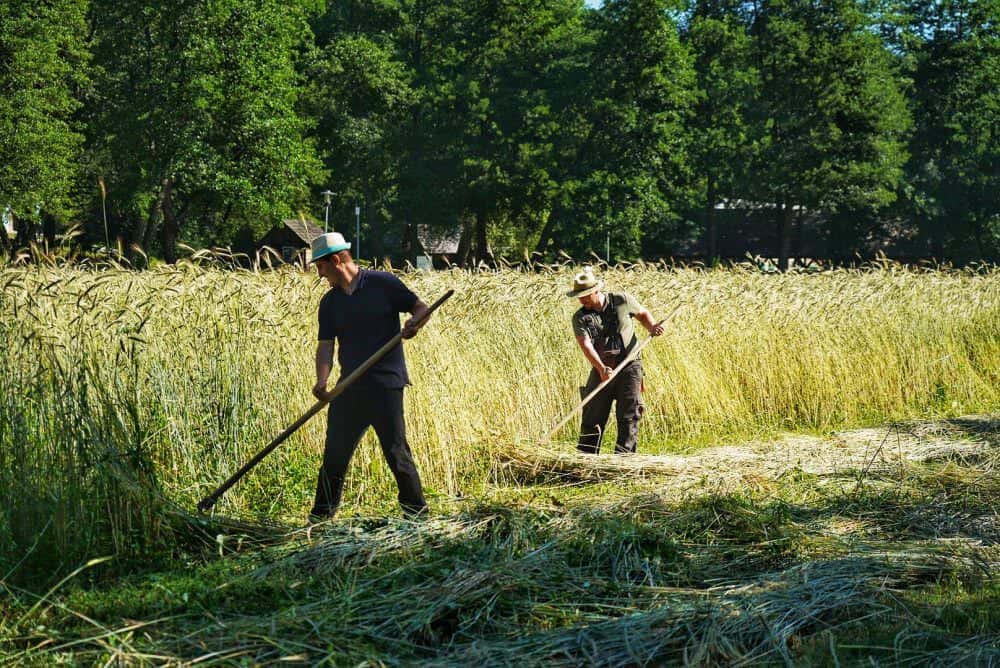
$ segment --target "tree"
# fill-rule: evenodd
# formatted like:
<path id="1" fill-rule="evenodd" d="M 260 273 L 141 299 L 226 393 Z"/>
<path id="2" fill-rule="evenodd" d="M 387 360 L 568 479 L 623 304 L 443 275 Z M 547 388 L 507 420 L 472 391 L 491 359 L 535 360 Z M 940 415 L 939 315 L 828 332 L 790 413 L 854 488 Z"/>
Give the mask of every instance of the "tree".
<path id="1" fill-rule="evenodd" d="M 0 206 L 9 206 L 22 233 L 30 231 L 30 224 L 39 224 L 41 211 L 64 219 L 75 212 L 72 193 L 79 172 L 82 138 L 75 115 L 88 82 L 86 67 L 89 57 L 86 39 L 86 0 L 70 0 L 40 4 L 23 0 L 9 0 L 0 5 L 0 157 Z"/>
<path id="2" fill-rule="evenodd" d="M 504 0 L 500 2 L 481 0 L 469 3 L 415 2 L 409 12 L 409 30 L 400 43 L 413 70 L 419 101 L 412 114 L 401 181 L 401 198 L 424 214 L 436 211 L 436 217 L 463 221 L 463 237 L 459 252 L 469 261 L 491 261 L 490 230 L 495 225 L 533 227 L 547 205 L 553 189 L 551 136 L 554 131 L 552 72 L 558 71 L 583 7 L 580 0 Z M 426 201 L 428 191 L 447 194 L 447 198 Z"/>
<path id="3" fill-rule="evenodd" d="M 748 185 L 755 200 L 777 204 L 782 212 L 779 234 L 779 268 L 787 271 L 793 228 L 798 214 L 807 210 L 835 211 L 842 207 L 883 206 L 893 201 L 906 156 L 904 138 L 912 123 L 899 85 L 883 42 L 870 30 L 870 20 L 853 0 L 818 3 L 807 0 L 768 0 L 761 2 L 751 19 L 755 64 L 761 75 L 761 89 L 751 111 L 761 147 L 750 167 L 755 179 Z"/>
<path id="4" fill-rule="evenodd" d="M 308 200 L 308 184 L 319 179 L 321 167 L 312 144 L 304 138 L 308 124 L 295 113 L 300 85 L 296 57 L 311 38 L 303 6 L 271 0 L 184 0 L 152 6 L 139 0 L 95 1 L 92 17 L 97 40 L 95 54 L 101 73 L 91 115 L 94 154 L 104 156 L 109 192 L 136 221 L 131 230 L 133 241 L 148 249 L 159 232 L 161 250 L 168 263 L 176 259 L 176 243 L 183 227 L 191 239 L 207 243 L 231 238 L 236 227 L 247 226 L 260 231 L 269 221 L 288 214 Z"/>
<path id="5" fill-rule="evenodd" d="M 569 108 L 573 113 L 563 115 L 562 131 L 574 138 L 563 143 L 559 198 L 538 244 L 541 251 L 551 237 L 559 247 L 578 253 L 603 249 L 602 240 L 613 243 L 618 257 L 637 257 L 641 250 L 663 252 L 675 235 L 679 216 L 692 194 L 687 124 L 694 100 L 694 74 L 689 55 L 681 44 L 672 12 L 674 4 L 664 0 L 611 0 L 591 16 L 592 42 L 577 105 Z"/>
<path id="6" fill-rule="evenodd" d="M 364 201 L 369 217 L 367 254 L 376 258 L 385 253 L 384 238 L 388 230 L 387 218 L 397 196 L 399 168 L 398 128 L 405 122 L 408 111 L 415 102 L 415 95 L 410 86 L 410 72 L 394 56 L 394 45 L 382 43 L 367 35 L 345 34 L 336 37 L 321 50 L 308 71 L 311 83 L 307 106 L 311 116 L 317 119 L 316 136 L 331 175 L 330 184 L 340 200 L 352 204 Z"/>
<path id="7" fill-rule="evenodd" d="M 747 177 L 746 166 L 752 159 L 753 144 L 747 116 L 759 86 L 759 76 L 750 56 L 752 43 L 740 11 L 742 3 L 734 0 L 695 0 L 685 36 L 692 53 L 697 80 L 698 101 L 691 122 L 693 135 L 691 152 L 694 169 L 703 183 L 706 236 L 705 256 L 711 261 L 718 256 L 716 206 L 719 201 L 737 198 L 741 184 Z"/>
<path id="8" fill-rule="evenodd" d="M 1000 86 L 1000 3 L 996 0 L 921 0 L 910 3 L 915 64 L 913 105 L 916 124 L 909 170 L 913 185 L 913 214 L 919 222 L 923 237 L 931 242 L 932 252 L 939 258 L 1000 260 Z"/>

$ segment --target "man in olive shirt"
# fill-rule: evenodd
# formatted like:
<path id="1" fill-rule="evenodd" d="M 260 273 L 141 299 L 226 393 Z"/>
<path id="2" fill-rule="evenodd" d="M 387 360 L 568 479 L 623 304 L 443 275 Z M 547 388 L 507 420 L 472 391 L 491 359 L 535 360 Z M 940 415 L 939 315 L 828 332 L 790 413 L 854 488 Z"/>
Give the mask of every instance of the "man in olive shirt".
<path id="1" fill-rule="evenodd" d="M 315 264 L 319 276 L 327 280 L 331 288 L 321 300 L 319 311 L 319 338 L 316 354 L 316 381 L 312 393 L 321 400 L 328 400 L 330 393 L 326 388 L 332 368 L 334 345 L 339 342 L 338 359 L 342 378 L 350 374 L 397 334 L 410 339 L 424 323 L 416 324 L 429 308 L 393 274 L 359 268 L 349 253 L 350 246 L 339 233 L 327 233 L 313 240 L 311 262 Z M 362 436 L 369 426 L 374 427 L 385 458 L 397 482 L 401 507 L 409 518 L 427 510 L 421 484 L 406 437 L 403 409 L 403 389 L 409 382 L 401 343 L 392 349 L 349 388 L 330 403 L 324 457 L 318 478 L 315 500 L 310 519 L 320 520 L 332 517 L 340 504 L 345 477 L 350 460 Z M 413 315 L 400 330 L 399 315 L 402 311 Z"/>
<path id="2" fill-rule="evenodd" d="M 596 278 L 590 268 L 586 268 L 574 278 L 573 289 L 565 294 L 579 300 L 581 307 L 573 316 L 572 323 L 576 339 L 586 359 L 593 367 L 586 385 L 580 392 L 583 397 L 587 396 L 602 382 L 610 377 L 613 371 L 625 358 L 637 343 L 632 321 L 633 317 L 644 326 L 651 336 L 660 336 L 664 331 L 662 326 L 655 323 L 652 315 L 626 292 L 606 293 L 602 291 L 603 283 Z M 578 451 L 590 454 L 599 453 L 601 439 L 609 416 L 612 402 L 615 402 L 618 434 L 615 450 L 616 454 L 630 454 L 636 451 L 638 427 L 644 408 L 641 397 L 643 372 L 640 360 L 636 359 L 623 368 L 583 409 Z"/>

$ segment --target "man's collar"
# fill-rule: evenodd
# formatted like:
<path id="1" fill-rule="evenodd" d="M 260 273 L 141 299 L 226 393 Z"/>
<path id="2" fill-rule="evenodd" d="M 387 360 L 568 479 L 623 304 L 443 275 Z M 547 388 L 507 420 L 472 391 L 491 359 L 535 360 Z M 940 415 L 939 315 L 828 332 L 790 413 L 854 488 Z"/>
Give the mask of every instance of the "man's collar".
<path id="1" fill-rule="evenodd" d="M 358 271 L 353 278 L 349 285 L 341 289 L 346 295 L 351 295 L 360 287 L 362 280 L 362 275 L 365 270 L 359 267 Z"/>

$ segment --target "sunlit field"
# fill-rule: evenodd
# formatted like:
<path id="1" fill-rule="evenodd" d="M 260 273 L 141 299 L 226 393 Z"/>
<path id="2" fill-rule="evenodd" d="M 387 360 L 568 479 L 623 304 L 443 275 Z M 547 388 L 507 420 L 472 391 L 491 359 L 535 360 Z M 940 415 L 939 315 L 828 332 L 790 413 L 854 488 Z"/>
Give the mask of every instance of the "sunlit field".
<path id="1" fill-rule="evenodd" d="M 589 369 L 573 338 L 569 317 L 579 304 L 564 296 L 575 269 L 566 265 L 529 271 L 404 273 L 400 276 L 428 304 L 450 288 L 456 292 L 405 350 L 413 383 L 406 396 L 408 436 L 431 503 L 431 519 L 418 525 L 400 520 L 394 482 L 370 433 L 353 459 L 340 520 L 303 530 L 320 460 L 326 414 L 316 417 L 224 496 L 210 517 L 197 517 L 194 505 L 310 406 L 318 302 L 325 289 L 314 275 L 291 269 L 254 272 L 183 263 L 147 271 L 14 268 L 0 270 L 0 496 L 0 571 L 8 602 L 0 604 L 0 653 L 41 664 L 76 655 L 81 661 L 301 661 L 577 664 L 803 660 L 998 661 L 997 483 L 1000 400 L 1000 273 L 996 270 L 950 271 L 877 268 L 775 276 L 738 269 L 704 271 L 648 265 L 601 270 L 610 290 L 628 290 L 666 325 L 666 333 L 644 349 L 646 411 L 636 458 L 575 456 L 576 418 L 544 447 L 539 441 L 577 402 Z"/>

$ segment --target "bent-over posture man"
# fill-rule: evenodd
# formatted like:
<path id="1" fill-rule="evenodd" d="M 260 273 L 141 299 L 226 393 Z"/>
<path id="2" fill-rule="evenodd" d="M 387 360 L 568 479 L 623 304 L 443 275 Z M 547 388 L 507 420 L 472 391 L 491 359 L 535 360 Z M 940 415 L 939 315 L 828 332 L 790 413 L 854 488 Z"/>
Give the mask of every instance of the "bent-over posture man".
<path id="1" fill-rule="evenodd" d="M 331 371 L 335 342 L 340 344 L 338 358 L 342 378 L 347 376 L 402 330 L 403 338 L 412 338 L 419 328 L 415 323 L 429 308 L 393 274 L 363 269 L 353 261 L 349 251 L 350 246 L 339 233 L 327 233 L 313 240 L 311 262 L 315 264 L 319 276 L 327 280 L 331 288 L 322 298 L 319 309 L 319 331 L 315 365 L 316 377 L 313 393 L 320 400 L 328 400 L 330 395 L 326 388 Z M 400 503 L 407 518 L 416 516 L 427 510 L 421 484 L 405 434 L 403 390 L 409 382 L 401 343 L 389 352 L 350 387 L 332 401 L 329 407 L 325 449 L 310 519 L 316 521 L 332 517 L 340 504 L 346 471 L 358 443 L 369 426 L 374 427 L 386 460 L 397 482 Z M 402 311 L 412 314 L 401 330 L 399 316 Z"/>
<path id="2" fill-rule="evenodd" d="M 597 279 L 589 267 L 574 277 L 573 289 L 565 294 L 579 300 L 581 307 L 572 317 L 572 323 L 577 342 L 587 360 L 593 367 L 585 387 L 581 388 L 581 398 L 587 396 L 603 381 L 609 378 L 612 372 L 625 358 L 637 343 L 632 318 L 641 323 L 651 336 L 660 336 L 664 331 L 662 326 L 654 322 L 652 315 L 626 292 L 602 293 L 603 282 Z M 638 427 L 644 408 L 641 397 L 643 372 L 640 360 L 636 359 L 629 364 L 583 408 L 581 430 L 577 449 L 584 453 L 597 454 L 613 401 L 615 402 L 618 433 L 615 451 L 618 455 L 636 452 Z"/>

